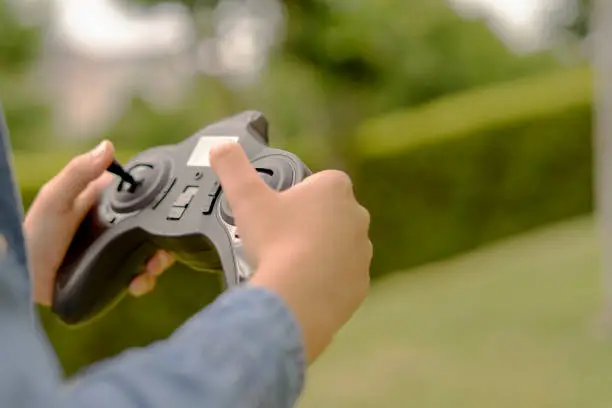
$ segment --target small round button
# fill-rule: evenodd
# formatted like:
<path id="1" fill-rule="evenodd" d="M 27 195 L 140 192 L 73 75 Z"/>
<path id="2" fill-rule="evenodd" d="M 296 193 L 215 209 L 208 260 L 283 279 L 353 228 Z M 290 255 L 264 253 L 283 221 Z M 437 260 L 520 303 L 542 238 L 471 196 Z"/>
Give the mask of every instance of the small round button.
<path id="1" fill-rule="evenodd" d="M 279 191 L 284 191 L 293 185 L 295 174 L 294 168 L 286 158 L 281 156 L 267 156 L 256 160 L 252 163 L 256 168 L 265 169 L 271 172 L 272 174 L 266 182 L 272 189 Z"/>

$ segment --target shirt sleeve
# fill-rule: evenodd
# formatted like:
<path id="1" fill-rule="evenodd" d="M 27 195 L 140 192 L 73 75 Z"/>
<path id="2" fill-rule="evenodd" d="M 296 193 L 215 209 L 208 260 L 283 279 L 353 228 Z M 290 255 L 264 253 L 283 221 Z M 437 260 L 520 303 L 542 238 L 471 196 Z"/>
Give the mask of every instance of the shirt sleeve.
<path id="1" fill-rule="evenodd" d="M 61 391 L 61 408 L 99 407 L 130 408 L 142 407 L 153 408 L 179 407 L 244 408 L 288 408 L 294 405 L 304 385 L 305 361 L 300 329 L 281 299 L 265 289 L 246 286 L 226 292 L 211 305 L 190 319 L 168 339 L 154 344 L 147 348 L 129 350 L 116 357 L 93 366 L 82 373 Z"/>

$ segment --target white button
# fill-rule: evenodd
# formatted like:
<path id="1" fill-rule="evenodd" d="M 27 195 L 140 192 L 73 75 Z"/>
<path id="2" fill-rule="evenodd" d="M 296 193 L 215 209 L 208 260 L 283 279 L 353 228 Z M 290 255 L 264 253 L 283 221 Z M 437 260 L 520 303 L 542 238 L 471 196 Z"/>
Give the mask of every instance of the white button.
<path id="1" fill-rule="evenodd" d="M 8 247 L 7 241 L 4 235 L 2 234 L 0 234 L 0 259 L 5 257 L 6 253 L 7 253 Z"/>

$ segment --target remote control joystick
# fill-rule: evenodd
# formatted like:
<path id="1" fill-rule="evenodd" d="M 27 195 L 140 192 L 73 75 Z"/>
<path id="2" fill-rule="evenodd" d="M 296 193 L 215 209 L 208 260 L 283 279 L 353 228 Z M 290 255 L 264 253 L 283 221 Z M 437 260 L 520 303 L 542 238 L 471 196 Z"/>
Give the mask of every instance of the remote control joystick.
<path id="1" fill-rule="evenodd" d="M 156 160 L 139 162 L 132 166 L 128 172 L 132 178 L 136 181 L 136 184 L 129 183 L 124 180 L 120 181 L 116 188 L 112 193 L 111 202 L 111 208 L 118 213 L 129 213 L 145 207 L 156 197 L 164 186 L 168 179 L 170 171 L 170 162 L 160 158 Z"/>
<path id="2" fill-rule="evenodd" d="M 127 172 L 125 170 L 121 164 L 117 161 L 118 160 L 114 158 L 112 162 L 106 170 L 110 172 L 119 176 L 123 181 L 131 184 L 133 189 L 135 189 L 139 183 Z"/>
<path id="3" fill-rule="evenodd" d="M 268 186 L 276 191 L 283 191 L 300 182 L 312 173 L 293 153 L 268 147 L 268 122 L 260 112 L 247 111 L 207 126 L 176 145 L 155 147 L 139 154 L 126 164 L 125 170 L 117 163 L 112 171 L 122 177 L 105 190 L 97 207 L 92 210 L 79 229 L 58 272 L 53 295 L 52 311 L 67 324 L 80 324 L 98 316 L 118 301 L 146 261 L 160 248 L 173 253 L 177 260 L 196 270 L 221 272 L 224 288 L 231 288 L 249 279 L 253 271 L 245 256 L 232 213 L 216 176 L 209 164 L 209 152 L 216 145 L 230 141 L 238 143 Z"/>

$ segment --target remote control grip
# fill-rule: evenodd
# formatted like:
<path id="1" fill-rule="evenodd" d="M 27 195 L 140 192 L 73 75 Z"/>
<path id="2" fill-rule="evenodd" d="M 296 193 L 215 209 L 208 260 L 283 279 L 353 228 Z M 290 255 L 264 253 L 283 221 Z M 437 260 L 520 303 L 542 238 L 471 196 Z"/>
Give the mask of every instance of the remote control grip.
<path id="1" fill-rule="evenodd" d="M 218 256 L 222 272 L 222 282 L 224 289 L 230 289 L 240 284 L 239 277 L 239 263 L 241 259 L 237 257 L 233 250 L 231 241 L 226 231 L 223 230 L 220 224 L 209 235 L 209 238 Z"/>
<path id="2" fill-rule="evenodd" d="M 116 226 L 112 232 L 101 228 L 92 213 L 82 225 L 74 240 L 62 265 L 59 270 L 54 289 L 52 309 L 65 323 L 75 325 L 101 314 L 116 303 L 125 292 L 133 278 L 138 274 L 144 263 L 156 252 L 157 247 L 148 240 L 145 232 L 135 227 L 128 227 L 118 231 Z"/>

